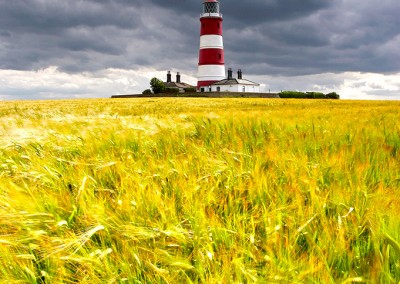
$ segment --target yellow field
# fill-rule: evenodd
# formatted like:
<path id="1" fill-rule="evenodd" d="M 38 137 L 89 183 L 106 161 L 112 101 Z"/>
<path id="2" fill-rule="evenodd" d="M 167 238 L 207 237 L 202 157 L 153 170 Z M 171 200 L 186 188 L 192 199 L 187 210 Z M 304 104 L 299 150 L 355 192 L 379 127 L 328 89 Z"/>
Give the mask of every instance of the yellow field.
<path id="1" fill-rule="evenodd" d="M 0 102 L 0 283 L 400 283 L 400 102 L 381 102 L 321 100 L 239 99 L 170 99 L 92 100 L 33 102 Z"/>

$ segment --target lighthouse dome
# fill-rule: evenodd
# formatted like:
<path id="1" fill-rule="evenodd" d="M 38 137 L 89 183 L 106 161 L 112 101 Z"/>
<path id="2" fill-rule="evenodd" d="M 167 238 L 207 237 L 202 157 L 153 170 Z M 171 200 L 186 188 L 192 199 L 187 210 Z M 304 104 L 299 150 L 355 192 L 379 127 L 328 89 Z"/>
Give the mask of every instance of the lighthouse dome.
<path id="1" fill-rule="evenodd" d="M 205 0 L 203 3 L 203 16 L 213 16 L 219 17 L 223 16 L 220 14 L 220 4 L 218 0 Z"/>

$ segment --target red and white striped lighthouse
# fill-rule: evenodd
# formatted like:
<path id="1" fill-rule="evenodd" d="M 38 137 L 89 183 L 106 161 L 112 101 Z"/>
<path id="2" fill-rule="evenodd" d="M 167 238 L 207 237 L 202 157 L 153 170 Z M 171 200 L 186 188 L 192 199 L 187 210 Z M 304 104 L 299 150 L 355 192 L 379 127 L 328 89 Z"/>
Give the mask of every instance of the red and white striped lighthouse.
<path id="1" fill-rule="evenodd" d="M 225 79 L 224 52 L 223 46 L 222 27 L 222 15 L 220 12 L 220 4 L 218 0 L 204 0 L 203 5 L 203 12 L 200 17 L 201 26 L 199 59 L 198 72 L 198 80 L 197 89 L 204 91 L 204 88 L 218 81 Z"/>

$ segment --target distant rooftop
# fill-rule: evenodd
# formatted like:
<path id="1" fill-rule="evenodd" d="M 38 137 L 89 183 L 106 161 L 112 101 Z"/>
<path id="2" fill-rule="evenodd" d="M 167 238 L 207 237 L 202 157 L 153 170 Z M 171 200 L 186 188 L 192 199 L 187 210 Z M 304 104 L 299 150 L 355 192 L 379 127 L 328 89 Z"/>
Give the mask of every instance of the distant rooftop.
<path id="1" fill-rule="evenodd" d="M 243 79 L 243 73 L 241 69 L 238 70 L 237 74 L 237 78 L 233 78 L 233 72 L 231 68 L 229 68 L 228 71 L 228 76 L 227 78 L 217 82 L 211 85 L 220 85 L 218 86 L 225 85 L 241 85 L 256 86 L 260 86 L 260 84 L 256 83 L 246 79 Z"/>
<path id="2" fill-rule="evenodd" d="M 189 84 L 183 82 L 179 83 L 175 82 L 164 82 L 165 87 L 170 88 L 194 88 L 196 87 Z"/>
<path id="3" fill-rule="evenodd" d="M 260 86 L 260 84 L 256 83 L 246 79 L 240 79 L 233 78 L 229 79 L 224 79 L 215 83 L 211 84 L 214 85 L 239 85 L 237 84 L 243 85 L 247 85 Z"/>

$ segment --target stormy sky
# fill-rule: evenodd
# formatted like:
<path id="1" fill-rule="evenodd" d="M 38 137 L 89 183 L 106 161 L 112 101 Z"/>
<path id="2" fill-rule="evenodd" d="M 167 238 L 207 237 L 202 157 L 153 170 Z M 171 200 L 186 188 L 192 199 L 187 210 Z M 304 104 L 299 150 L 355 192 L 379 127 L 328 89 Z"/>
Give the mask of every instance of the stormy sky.
<path id="1" fill-rule="evenodd" d="M 105 97 L 117 94 L 140 93 L 148 87 L 149 78 L 156 76 L 164 79 L 166 70 L 181 71 L 184 81 L 195 84 L 198 58 L 201 0 L 0 0 L 0 99 L 23 99 Z M 226 67 L 243 70 L 245 78 L 261 83 L 264 91 L 296 90 L 307 91 L 337 91 L 343 98 L 356 99 L 400 99 L 400 0 L 249 0 L 235 1 L 221 0 L 221 9 L 224 19 L 224 38 Z"/>

